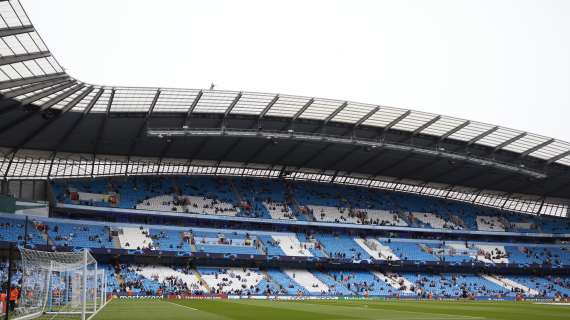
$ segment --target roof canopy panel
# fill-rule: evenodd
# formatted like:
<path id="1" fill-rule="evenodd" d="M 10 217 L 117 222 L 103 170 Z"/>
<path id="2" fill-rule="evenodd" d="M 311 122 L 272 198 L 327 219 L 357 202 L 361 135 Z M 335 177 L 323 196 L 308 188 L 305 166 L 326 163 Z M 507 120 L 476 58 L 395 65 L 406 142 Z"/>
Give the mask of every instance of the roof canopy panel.
<path id="1" fill-rule="evenodd" d="M 325 171 L 340 164 L 349 165 L 349 172 L 372 168 L 381 174 L 395 172 L 403 178 L 413 175 L 443 179 L 437 171 L 458 170 L 463 162 L 457 160 L 470 156 L 469 163 L 479 163 L 480 174 L 490 159 L 510 168 L 532 166 L 529 170 L 557 170 L 551 176 L 563 177 L 570 166 L 570 143 L 536 134 L 474 121 L 407 109 L 349 101 L 268 93 L 196 89 L 117 87 L 86 84 L 69 76 L 53 56 L 31 23 L 18 0 L 0 1 L 0 133 L 0 146 L 14 153 L 31 145 L 45 151 L 55 145 L 59 152 L 74 152 L 96 156 L 99 150 L 112 150 L 124 157 L 145 149 L 145 155 L 160 158 L 176 155 L 192 159 L 201 156 L 221 162 L 226 161 L 237 151 L 253 149 L 252 155 L 240 155 L 247 163 L 269 152 L 271 164 L 290 163 L 323 165 Z M 190 143 L 148 136 L 148 127 L 156 123 L 169 125 L 168 130 L 195 129 Z M 380 163 L 387 160 L 378 155 L 366 157 L 366 153 L 375 153 L 390 143 L 392 163 Z M 242 130 L 232 137 L 223 132 L 205 133 L 205 129 L 215 129 L 223 125 L 224 129 Z M 340 152 L 335 158 L 323 159 L 336 143 L 349 152 Z M 52 137 L 45 135 L 49 126 L 67 131 Z M 503 175 L 502 180 L 486 182 L 498 187 L 512 181 Z M 248 138 L 262 139 L 259 145 L 252 143 L 250 148 L 242 148 Z M 544 191 L 564 190 L 570 186 L 558 183 Z M 251 128 L 274 130 L 265 136 Z M 470 180 L 468 176 L 455 179 L 458 185 Z M 362 159 L 352 159 L 351 155 L 363 151 Z M 217 151 L 216 155 L 206 154 L 209 146 Z M 276 137 L 301 140 L 279 142 Z M 132 132 L 132 136 L 120 133 L 117 128 Z M 314 144 L 324 142 L 322 149 L 313 149 Z M 427 162 L 420 162 L 414 167 L 409 165 L 420 158 Z M 219 148 L 211 147 L 213 140 L 220 143 Z M 311 155 L 298 150 L 314 150 Z M 452 155 L 441 161 L 446 151 Z M 51 142 L 42 148 L 42 140 Z M 294 154 L 303 159 L 290 159 Z M 130 122 L 126 117 L 139 118 Z M 448 166 L 437 168 L 443 162 Z"/>

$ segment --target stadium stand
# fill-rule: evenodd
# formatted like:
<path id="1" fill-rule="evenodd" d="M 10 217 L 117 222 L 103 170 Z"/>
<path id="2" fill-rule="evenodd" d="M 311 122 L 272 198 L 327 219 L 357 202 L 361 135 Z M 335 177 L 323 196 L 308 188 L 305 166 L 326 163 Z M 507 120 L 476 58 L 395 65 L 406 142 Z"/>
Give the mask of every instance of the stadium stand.
<path id="1" fill-rule="evenodd" d="M 94 86 L 74 79 L 53 58 L 17 0 L 0 1 L 0 37 L 3 41 L 0 63 L 0 195 L 18 206 L 17 197 L 43 201 L 45 212 L 9 210 L 0 213 L 0 278 L 5 286 L 22 284 L 22 266 L 15 264 L 10 284 L 6 270 L 9 249 L 18 246 L 52 252 L 76 252 L 87 247 L 107 275 L 107 294 L 124 297 L 155 296 L 190 298 L 254 298 L 352 297 L 386 297 L 398 299 L 568 299 L 570 292 L 570 143 L 512 129 L 411 110 L 326 99 L 239 91 Z M 54 278 L 54 285 L 61 290 L 61 279 Z"/>

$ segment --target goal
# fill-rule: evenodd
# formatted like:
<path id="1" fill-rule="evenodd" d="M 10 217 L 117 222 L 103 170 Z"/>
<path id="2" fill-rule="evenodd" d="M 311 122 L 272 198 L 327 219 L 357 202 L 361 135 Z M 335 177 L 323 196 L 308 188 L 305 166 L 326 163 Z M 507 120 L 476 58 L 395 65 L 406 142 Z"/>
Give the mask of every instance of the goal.
<path id="1" fill-rule="evenodd" d="M 49 252 L 20 248 L 21 262 L 20 298 L 15 311 L 15 319 L 34 319 L 48 314 L 50 319 L 78 319 L 85 320 L 105 304 L 106 300 L 106 277 L 104 269 L 98 269 L 97 262 L 87 249 L 74 252 Z"/>

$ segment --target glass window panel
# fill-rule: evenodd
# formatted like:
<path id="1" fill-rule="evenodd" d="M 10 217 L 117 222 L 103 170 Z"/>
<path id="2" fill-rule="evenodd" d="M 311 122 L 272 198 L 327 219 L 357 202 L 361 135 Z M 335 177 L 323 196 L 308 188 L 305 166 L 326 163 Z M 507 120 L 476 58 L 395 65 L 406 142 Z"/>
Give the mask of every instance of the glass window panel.
<path id="1" fill-rule="evenodd" d="M 306 97 L 286 96 L 280 95 L 279 100 L 268 110 L 267 116 L 286 117 L 293 117 L 305 104 L 309 102 L 310 98 Z"/>
<path id="2" fill-rule="evenodd" d="M 343 101 L 322 99 L 315 99 L 313 103 L 299 116 L 301 118 L 323 120 L 333 113 L 336 109 L 340 107 L 344 102 Z"/>
<path id="3" fill-rule="evenodd" d="M 522 133 L 522 132 L 511 129 L 505 128 L 499 128 L 499 129 L 488 135 L 477 142 L 477 144 L 485 145 L 491 147 L 496 147 L 505 142 L 513 138 Z"/>
<path id="4" fill-rule="evenodd" d="M 409 115 L 394 125 L 392 129 L 398 130 L 409 131 L 413 131 L 420 127 L 435 117 L 435 115 L 421 112 L 412 111 Z"/>
<path id="5" fill-rule="evenodd" d="M 549 140 L 549 138 L 532 134 L 527 134 L 527 135 L 508 145 L 502 149 L 514 152 L 521 153 Z"/>
<path id="6" fill-rule="evenodd" d="M 162 90 L 160 95 L 155 106 L 154 111 L 161 112 L 174 112 L 187 113 L 191 106 L 193 104 L 199 93 L 199 90 L 187 90 L 167 89 Z"/>
<path id="7" fill-rule="evenodd" d="M 99 88 L 94 88 L 91 92 L 73 107 L 71 111 L 78 112 L 83 112 L 88 105 L 94 98 L 97 94 L 99 90 Z"/>
<path id="8" fill-rule="evenodd" d="M 463 124 L 466 120 L 442 116 L 440 119 L 425 129 L 421 131 L 422 134 L 426 134 L 436 136 L 441 136 L 447 133 Z"/>
<path id="9" fill-rule="evenodd" d="M 349 123 L 355 124 L 357 122 L 378 106 L 366 104 L 360 104 L 351 102 L 333 118 L 332 121 L 340 122 Z"/>
<path id="10" fill-rule="evenodd" d="M 6 36 L 8 37 L 3 37 L 2 39 L 7 45 L 16 55 L 25 54 L 27 53 L 26 49 L 25 49 L 15 36 Z"/>
<path id="11" fill-rule="evenodd" d="M 493 128 L 495 126 L 487 124 L 478 122 L 471 122 L 470 124 L 454 133 L 447 138 L 463 141 L 469 141 L 473 139 L 483 133 Z"/>
<path id="12" fill-rule="evenodd" d="M 364 125 L 380 127 L 384 127 L 402 115 L 407 112 L 407 110 L 389 107 L 381 106 L 378 112 L 377 112 L 367 120 L 364 123 Z"/>
<path id="13" fill-rule="evenodd" d="M 275 97 L 275 94 L 251 93 L 243 92 L 242 96 L 235 106 L 231 112 L 233 114 L 242 114 L 259 115 L 268 105 Z"/>
<path id="14" fill-rule="evenodd" d="M 93 107 L 90 112 L 106 112 L 107 106 L 108 105 L 111 94 L 111 89 L 105 89 L 105 90 Z"/>
<path id="15" fill-rule="evenodd" d="M 238 92 L 224 91 L 211 91 L 207 90 L 209 91 L 204 91 L 202 96 L 196 106 L 194 110 L 195 113 L 225 113 L 228 108 L 238 95 Z"/>
<path id="16" fill-rule="evenodd" d="M 555 140 L 555 141 L 545 147 L 538 150 L 530 154 L 530 156 L 546 160 L 550 159 L 556 156 L 566 152 L 570 150 L 570 143 L 563 141 L 559 140 Z"/>

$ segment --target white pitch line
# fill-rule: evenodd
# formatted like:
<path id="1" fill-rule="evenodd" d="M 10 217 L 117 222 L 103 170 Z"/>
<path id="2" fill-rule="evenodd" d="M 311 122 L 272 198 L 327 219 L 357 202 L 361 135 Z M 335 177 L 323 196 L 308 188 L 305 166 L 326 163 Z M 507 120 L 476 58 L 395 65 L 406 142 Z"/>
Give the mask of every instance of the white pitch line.
<path id="1" fill-rule="evenodd" d="M 164 301 L 167 303 L 171 304 L 184 308 L 190 309 L 194 311 L 199 311 L 198 309 L 187 306 L 186 306 L 179 304 L 168 301 Z"/>
<path id="2" fill-rule="evenodd" d="M 110 299 L 108 300 L 97 310 L 91 315 L 86 319 L 89 320 L 90 320 L 94 318 L 99 312 L 100 311 L 112 300 L 114 299 Z"/>

